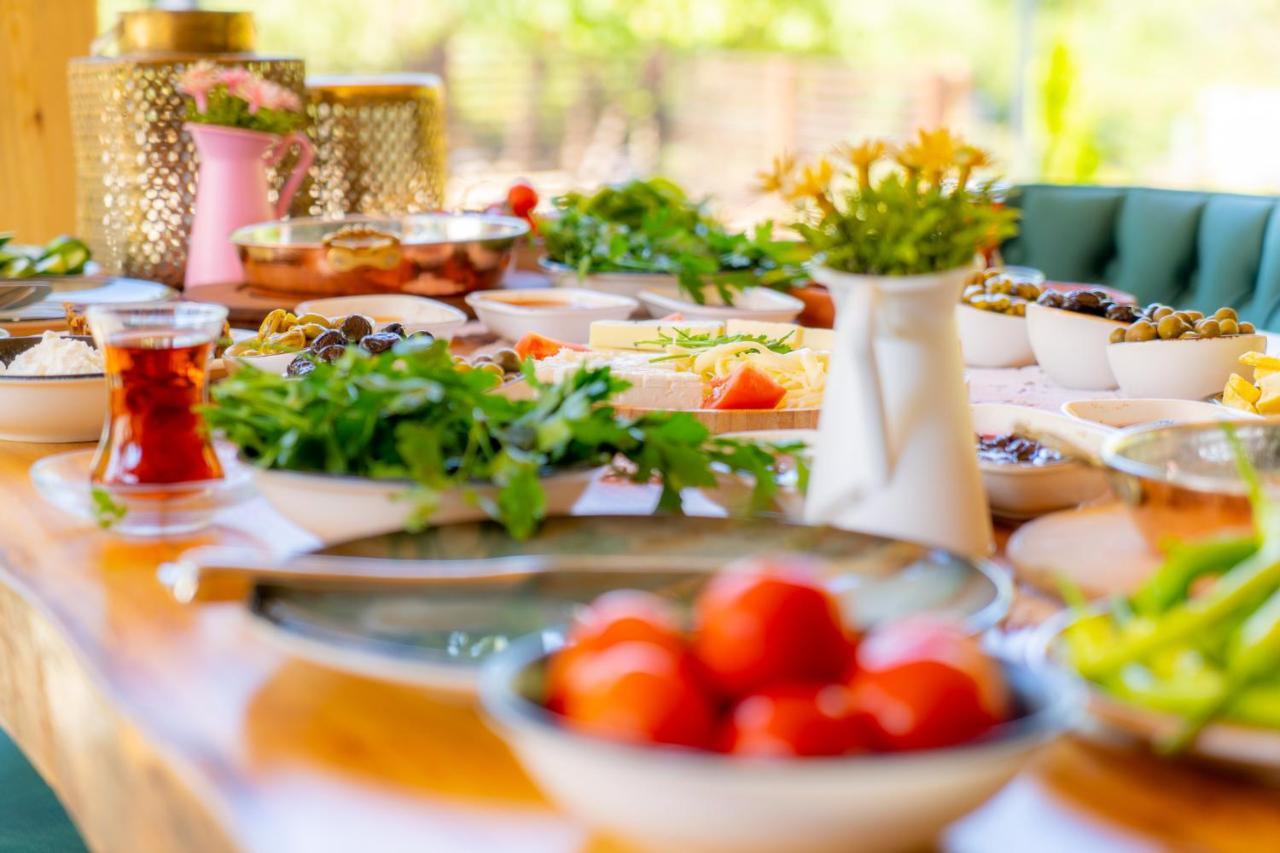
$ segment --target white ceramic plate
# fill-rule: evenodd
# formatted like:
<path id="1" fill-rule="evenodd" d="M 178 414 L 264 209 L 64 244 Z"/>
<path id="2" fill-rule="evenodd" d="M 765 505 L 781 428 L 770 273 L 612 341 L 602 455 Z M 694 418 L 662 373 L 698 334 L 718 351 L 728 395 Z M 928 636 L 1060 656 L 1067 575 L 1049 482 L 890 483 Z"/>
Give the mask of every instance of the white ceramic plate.
<path id="1" fill-rule="evenodd" d="M 979 460 L 979 467 L 993 514 L 1006 518 L 1023 519 L 1074 506 L 1106 494 L 1108 488 L 1103 471 L 1080 462 L 1068 461 L 1044 465 L 1000 464 Z M 981 435 L 1028 431 L 1057 437 L 1096 453 L 1108 431 L 1056 413 L 1029 407 L 1004 404 L 972 404 L 973 429 Z"/>
<path id="2" fill-rule="evenodd" d="M 1259 334 L 1190 339 L 1158 340 L 1109 344 L 1106 351 L 1109 363 L 1122 392 L 1129 397 L 1199 400 L 1222 391 L 1230 374 L 1244 370 L 1237 359 L 1248 351 L 1266 351 L 1266 337 Z"/>
<path id="3" fill-rule="evenodd" d="M 332 318 L 355 314 L 363 314 L 373 319 L 375 330 L 391 322 L 400 322 L 408 335 L 423 330 L 440 339 L 449 340 L 468 319 L 464 312 L 448 304 L 429 298 L 407 294 L 368 294 L 308 300 L 294 307 L 294 314 L 315 313 Z"/>
<path id="4" fill-rule="evenodd" d="M 480 291 L 469 294 L 465 300 L 489 330 L 510 341 L 514 341 L 531 332 L 566 342 L 583 344 L 588 343 L 591 323 L 597 320 L 626 320 L 638 309 L 639 303 L 632 297 L 580 288 L 544 288 L 540 289 Z M 543 304 L 535 307 L 529 304 L 533 299 Z M 551 302 L 559 303 L 554 307 L 545 306 Z"/>
<path id="5" fill-rule="evenodd" d="M 648 287 L 640 291 L 638 296 L 651 317 L 660 318 L 674 313 L 682 315 L 686 320 L 715 320 L 744 319 L 768 322 L 791 322 L 803 310 L 804 304 L 793 296 L 765 287 L 749 287 L 736 294 L 733 305 L 725 305 L 714 288 L 706 288 L 704 305 L 692 301 L 674 285 Z"/>
<path id="6" fill-rule="evenodd" d="M 415 506 L 406 498 L 412 485 L 409 481 L 388 480 L 277 470 L 265 470 L 254 467 L 253 476 L 256 487 L 281 515 L 327 544 L 404 530 Z M 430 519 L 433 526 L 488 518 L 477 499 L 495 499 L 497 487 L 482 485 L 470 490 L 459 489 L 443 493 Z M 542 479 L 548 515 L 567 514 L 599 472 L 597 467 L 551 475 Z"/>
<path id="7" fill-rule="evenodd" d="M 675 286 L 678 280 L 673 276 L 656 273 L 624 273 L 618 272 L 596 273 L 580 276 L 574 268 L 542 258 L 538 263 L 540 268 L 549 274 L 557 287 L 580 288 L 637 298 L 642 290 L 658 286 Z"/>
<path id="8" fill-rule="evenodd" d="M 39 281 L 52 285 L 52 292 L 43 300 L 12 311 L 0 311 L 0 316 L 8 320 L 23 321 L 63 319 L 66 304 L 81 306 L 99 304 L 145 303 L 167 301 L 177 297 L 177 292 L 163 284 L 144 280 L 102 275 L 84 275 L 44 278 Z"/>
<path id="9" fill-rule="evenodd" d="M 1117 387 L 1116 378 L 1112 371 L 1107 352 L 1111 332 L 1125 324 L 1090 315 L 1029 303 L 1026 314 L 1027 330 L 1031 346 L 1037 361 L 1052 381 L 1063 387 L 1075 389 L 1108 390 Z"/>
<path id="10" fill-rule="evenodd" d="M 1251 419 L 1258 416 L 1209 402 L 1188 400 L 1148 398 L 1138 399 L 1125 399 L 1103 398 L 1070 401 L 1062 405 L 1061 410 L 1067 416 L 1083 422 L 1111 429 L 1122 429 L 1135 426 L 1146 425 L 1198 422 L 1209 420 Z"/>
<path id="11" fill-rule="evenodd" d="M 101 434 L 108 410 L 106 381 L 103 373 L 74 376 L 18 376 L 0 375 L 0 440 L 40 443 L 61 443 L 95 441 Z M 5 333 L 3 356 L 6 363 L 20 352 L 40 342 L 41 336 L 9 338 Z M 94 346 L 92 339 L 86 336 L 76 338 Z"/>

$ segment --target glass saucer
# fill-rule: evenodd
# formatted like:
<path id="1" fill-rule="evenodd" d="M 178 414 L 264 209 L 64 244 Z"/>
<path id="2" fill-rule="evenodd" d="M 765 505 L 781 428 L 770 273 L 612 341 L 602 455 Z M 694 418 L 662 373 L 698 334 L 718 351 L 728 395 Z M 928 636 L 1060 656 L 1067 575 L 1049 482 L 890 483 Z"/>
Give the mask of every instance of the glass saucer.
<path id="1" fill-rule="evenodd" d="M 89 480 L 95 449 L 76 450 L 43 458 L 32 465 L 30 473 L 34 485 L 45 500 L 67 513 L 123 535 L 153 537 L 188 534 L 207 527 L 218 510 L 243 501 L 253 493 L 252 480 L 248 467 L 237 460 L 234 446 L 220 445 L 215 449 L 224 471 L 222 479 L 151 485 L 94 485 Z"/>

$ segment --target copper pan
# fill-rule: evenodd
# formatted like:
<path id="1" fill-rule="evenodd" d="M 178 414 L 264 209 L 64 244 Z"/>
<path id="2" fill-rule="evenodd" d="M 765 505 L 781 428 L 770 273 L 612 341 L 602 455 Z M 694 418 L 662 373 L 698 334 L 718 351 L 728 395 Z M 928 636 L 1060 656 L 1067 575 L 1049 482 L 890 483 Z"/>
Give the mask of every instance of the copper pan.
<path id="1" fill-rule="evenodd" d="M 390 217 L 350 216 L 334 219 L 310 218 L 285 219 L 245 226 L 230 235 L 243 264 L 246 282 L 255 289 L 305 296 L 326 296 L 373 293 L 407 293 L 432 297 L 457 297 L 473 291 L 496 288 L 509 268 L 516 241 L 528 231 L 527 223 L 517 218 L 486 214 L 456 213 L 426 213 Z"/>

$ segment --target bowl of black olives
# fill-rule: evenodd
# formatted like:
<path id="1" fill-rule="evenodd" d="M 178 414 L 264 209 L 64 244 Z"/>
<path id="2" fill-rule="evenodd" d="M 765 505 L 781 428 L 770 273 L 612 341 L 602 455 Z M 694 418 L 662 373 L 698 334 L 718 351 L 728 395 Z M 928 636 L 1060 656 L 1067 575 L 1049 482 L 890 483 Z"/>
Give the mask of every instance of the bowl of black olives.
<path id="1" fill-rule="evenodd" d="M 1029 339 L 1037 361 L 1052 381 L 1064 387 L 1076 389 L 1107 390 L 1116 388 L 1117 382 L 1107 357 L 1107 348 L 1114 331 L 1138 320 L 1138 306 L 1116 300 L 1108 291 L 1097 289 L 1082 289 L 1068 292 L 1047 290 L 1026 311 Z"/>
<path id="2" fill-rule="evenodd" d="M 1237 359 L 1246 352 L 1266 350 L 1266 340 L 1250 322 L 1241 320 L 1235 309 L 1223 306 L 1209 315 L 1197 310 L 1178 310 L 1155 302 L 1138 310 L 1134 321 L 1112 332 L 1107 352 L 1109 364 L 1125 396 L 1197 400 L 1219 392 L 1233 372 L 1239 369 Z"/>

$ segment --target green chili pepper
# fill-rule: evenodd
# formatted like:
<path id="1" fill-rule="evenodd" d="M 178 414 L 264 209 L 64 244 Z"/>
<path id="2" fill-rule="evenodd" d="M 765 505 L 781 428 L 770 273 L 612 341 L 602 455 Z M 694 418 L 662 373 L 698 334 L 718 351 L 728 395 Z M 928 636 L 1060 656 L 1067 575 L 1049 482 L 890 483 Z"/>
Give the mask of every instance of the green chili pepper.
<path id="1" fill-rule="evenodd" d="M 1155 615 L 1165 612 L 1177 602 L 1186 598 L 1192 584 L 1201 577 L 1220 574 L 1253 555 L 1258 549 L 1258 540 L 1252 536 L 1232 536 L 1172 546 L 1164 563 L 1142 586 L 1133 597 L 1134 610 L 1145 615 Z"/>

